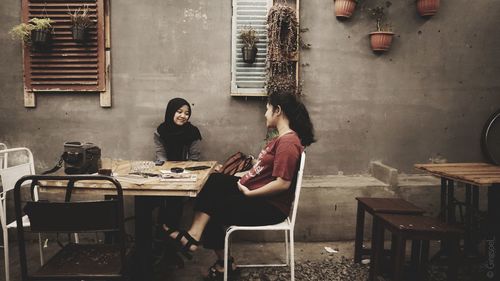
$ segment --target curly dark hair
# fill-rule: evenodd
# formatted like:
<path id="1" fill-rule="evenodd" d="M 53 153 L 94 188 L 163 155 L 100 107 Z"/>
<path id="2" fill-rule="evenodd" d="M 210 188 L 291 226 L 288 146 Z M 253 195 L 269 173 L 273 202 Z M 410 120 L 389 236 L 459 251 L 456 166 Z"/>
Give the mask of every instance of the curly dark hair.
<path id="1" fill-rule="evenodd" d="M 290 128 L 297 133 L 301 141 L 302 145 L 308 146 L 316 141 L 314 137 L 314 128 L 309 115 L 308 111 L 305 106 L 297 95 L 293 93 L 288 93 L 282 92 L 280 93 L 276 92 L 272 93 L 268 96 L 268 103 L 275 109 L 280 106 L 285 115 L 288 119 L 290 123 Z"/>

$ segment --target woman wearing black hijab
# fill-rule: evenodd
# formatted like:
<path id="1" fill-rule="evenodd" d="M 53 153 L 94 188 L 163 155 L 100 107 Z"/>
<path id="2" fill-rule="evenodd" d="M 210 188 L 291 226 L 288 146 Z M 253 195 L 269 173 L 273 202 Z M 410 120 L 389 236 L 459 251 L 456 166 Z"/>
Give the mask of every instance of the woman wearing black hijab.
<path id="1" fill-rule="evenodd" d="M 164 122 L 159 125 L 154 135 L 154 140 L 156 148 L 156 160 L 171 161 L 182 161 L 191 160 L 195 161 L 199 160 L 200 154 L 200 142 L 202 138 L 198 128 L 190 123 L 189 119 L 191 115 L 191 108 L 189 103 L 185 100 L 181 98 L 174 98 L 169 101 L 166 109 Z"/>
<path id="2" fill-rule="evenodd" d="M 169 101 L 166 109 L 164 122 L 159 125 L 154 133 L 154 142 L 156 149 L 156 160 L 171 161 L 196 161 L 200 159 L 200 145 L 202 137 L 197 127 L 188 122 L 191 115 L 191 106 L 185 99 L 179 98 L 174 98 Z M 162 231 L 162 225 L 174 225 L 178 228 L 182 214 L 184 197 L 165 197 L 161 199 L 158 220 L 158 230 Z M 177 267 L 183 267 L 183 260 L 174 256 L 173 262 L 177 263 Z M 175 255 L 175 250 L 166 248 L 161 255 L 169 253 Z"/>

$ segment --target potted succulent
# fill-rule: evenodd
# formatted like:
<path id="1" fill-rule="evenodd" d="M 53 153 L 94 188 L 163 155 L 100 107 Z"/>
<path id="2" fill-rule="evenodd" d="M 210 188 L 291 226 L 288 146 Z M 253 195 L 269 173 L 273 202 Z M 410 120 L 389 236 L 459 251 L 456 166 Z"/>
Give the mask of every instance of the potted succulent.
<path id="1" fill-rule="evenodd" d="M 250 26 L 247 26 L 243 28 L 242 29 L 239 36 L 242 41 L 244 45 L 241 49 L 243 57 L 243 61 L 246 63 L 251 64 L 255 62 L 258 49 L 257 50 L 256 44 L 258 41 L 258 36 L 257 31 Z"/>
<path id="2" fill-rule="evenodd" d="M 421 17 L 422 16 L 431 16 L 437 13 L 437 11 L 439 8 L 440 4 L 440 0 L 417 0 L 417 10 Z"/>
<path id="3" fill-rule="evenodd" d="M 390 24 L 383 23 L 385 16 L 384 7 L 378 5 L 377 7 L 369 9 L 370 14 L 376 21 L 377 31 L 371 32 L 370 35 L 370 41 L 372 50 L 376 52 L 381 52 L 388 51 L 391 45 L 394 34 L 391 30 Z"/>
<path id="4" fill-rule="evenodd" d="M 88 5 L 86 5 L 82 8 L 79 8 L 73 12 L 69 11 L 68 13 L 70 17 L 72 23 L 72 27 L 71 27 L 73 39 L 77 42 L 84 42 L 87 40 L 89 28 L 93 26 L 93 22 L 90 16 Z"/>
<path id="5" fill-rule="evenodd" d="M 352 15 L 355 9 L 356 5 L 360 0 L 334 0 L 335 14 L 337 18 L 350 18 Z"/>
<path id="6" fill-rule="evenodd" d="M 13 39 L 20 39 L 25 43 L 37 47 L 44 47 L 49 45 L 52 31 L 52 26 L 51 24 L 55 22 L 47 17 L 42 18 L 34 18 L 28 21 L 30 23 L 22 23 L 13 27 L 9 32 Z"/>

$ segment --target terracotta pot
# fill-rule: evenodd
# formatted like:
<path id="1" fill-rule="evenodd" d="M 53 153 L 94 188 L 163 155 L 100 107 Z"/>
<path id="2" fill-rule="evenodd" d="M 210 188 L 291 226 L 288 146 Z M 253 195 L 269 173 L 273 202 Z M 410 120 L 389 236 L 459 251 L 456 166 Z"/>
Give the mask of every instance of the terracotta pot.
<path id="1" fill-rule="evenodd" d="M 334 7 L 335 5 L 335 13 L 336 17 L 341 18 L 350 18 L 352 15 L 354 11 L 356 6 L 356 2 L 353 0 L 335 0 Z"/>
<path id="2" fill-rule="evenodd" d="M 243 46 L 241 49 L 243 57 L 243 61 L 246 63 L 250 64 L 254 63 L 256 59 L 256 55 L 258 50 L 256 46 L 254 45 L 252 46 Z"/>
<path id="3" fill-rule="evenodd" d="M 393 32 L 383 31 L 377 31 L 375 32 L 371 32 L 370 35 L 370 41 L 372 50 L 377 52 L 384 51 L 388 51 L 392 43 L 392 39 L 394 34 Z"/>
<path id="4" fill-rule="evenodd" d="M 417 3 L 417 10 L 421 17 L 422 16 L 431 16 L 437 13 L 437 11 L 439 8 L 440 4 L 440 0 L 418 0 Z"/>

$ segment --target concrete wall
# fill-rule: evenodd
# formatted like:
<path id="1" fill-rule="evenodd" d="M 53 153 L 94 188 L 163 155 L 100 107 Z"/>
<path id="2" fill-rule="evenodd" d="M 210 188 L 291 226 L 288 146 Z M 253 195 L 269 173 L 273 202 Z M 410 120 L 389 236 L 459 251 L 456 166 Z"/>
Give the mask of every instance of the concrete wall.
<path id="1" fill-rule="evenodd" d="M 304 98 L 314 121 L 319 141 L 308 150 L 307 174 L 318 175 L 343 173 L 354 174 L 367 172 L 370 160 L 379 160 L 402 171 L 413 172 L 412 165 L 439 154 L 451 161 L 480 161 L 481 157 L 478 140 L 484 121 L 500 105 L 500 69 L 499 2 L 487 0 L 475 1 L 462 0 L 444 1 L 437 15 L 429 19 L 421 19 L 416 13 L 413 0 L 394 1 L 389 9 L 389 16 L 397 34 L 391 51 L 384 55 L 375 55 L 369 50 L 368 35 L 375 25 L 360 8 L 351 20 L 339 23 L 333 16 L 333 0 L 302 0 L 301 19 L 304 42 L 311 44 L 311 49 L 302 51 L 302 73 Z M 192 121 L 202 130 L 204 158 L 221 160 L 234 151 L 258 152 L 265 134 L 264 121 L 264 99 L 230 98 L 230 45 L 231 1 L 182 1 L 166 0 L 136 1 L 128 0 L 112 1 L 112 66 L 113 108 L 107 109 L 99 108 L 99 96 L 92 94 L 42 94 L 37 96 L 37 108 L 29 109 L 23 108 L 22 75 L 22 61 L 20 44 L 8 38 L 7 29 L 20 22 L 20 0 L 3 0 L 0 4 L 0 43 L 0 141 L 12 146 L 27 146 L 33 150 L 38 171 L 54 165 L 66 140 L 92 141 L 102 146 L 104 156 L 131 159 L 153 159 L 152 132 L 161 121 L 166 103 L 171 97 L 182 96 L 194 103 Z"/>

